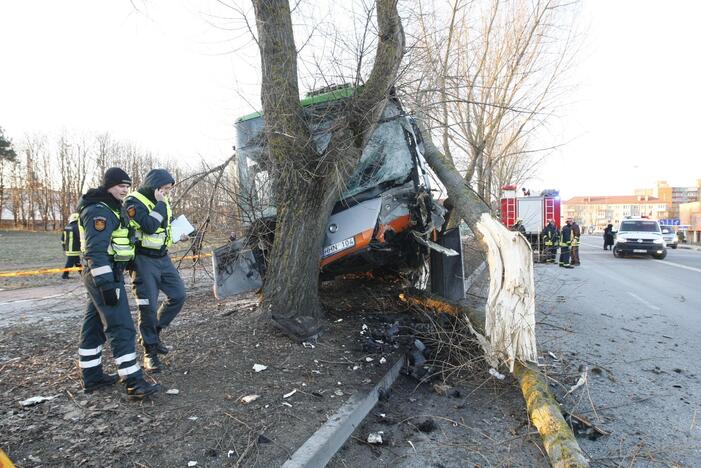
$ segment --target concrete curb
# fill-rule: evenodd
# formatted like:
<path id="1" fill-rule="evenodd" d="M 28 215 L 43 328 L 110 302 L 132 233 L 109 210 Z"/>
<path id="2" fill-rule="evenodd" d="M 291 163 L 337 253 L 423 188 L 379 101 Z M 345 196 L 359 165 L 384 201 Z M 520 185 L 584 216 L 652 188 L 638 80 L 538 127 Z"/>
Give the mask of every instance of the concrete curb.
<path id="1" fill-rule="evenodd" d="M 383 393 L 387 391 L 398 377 L 405 361 L 403 354 L 369 393 L 364 396 L 355 394 L 320 428 L 281 466 L 285 468 L 320 467 L 325 466 L 346 441 L 367 415 L 374 407 Z"/>
<path id="2" fill-rule="evenodd" d="M 685 245 L 678 245 L 678 249 L 690 250 L 697 251 L 701 251 L 701 246 Z"/>

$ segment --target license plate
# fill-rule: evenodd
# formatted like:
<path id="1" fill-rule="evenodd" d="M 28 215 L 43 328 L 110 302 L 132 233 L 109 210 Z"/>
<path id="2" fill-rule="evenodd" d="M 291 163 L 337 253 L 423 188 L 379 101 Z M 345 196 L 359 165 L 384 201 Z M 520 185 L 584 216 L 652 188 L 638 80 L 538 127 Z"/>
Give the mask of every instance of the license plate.
<path id="1" fill-rule="evenodd" d="M 635 249 L 634 248 L 633 253 L 647 253 L 647 250 L 643 249 Z"/>
<path id="2" fill-rule="evenodd" d="M 349 248 L 355 246 L 355 241 L 353 237 L 346 239 L 328 246 L 323 249 L 322 254 L 322 258 L 325 258 L 340 252 Z"/>

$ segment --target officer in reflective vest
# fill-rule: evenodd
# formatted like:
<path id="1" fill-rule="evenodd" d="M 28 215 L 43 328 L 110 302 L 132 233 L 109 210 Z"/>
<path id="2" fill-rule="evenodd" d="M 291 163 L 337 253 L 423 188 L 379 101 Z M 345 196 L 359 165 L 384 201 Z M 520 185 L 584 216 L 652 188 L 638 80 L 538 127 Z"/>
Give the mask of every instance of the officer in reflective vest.
<path id="1" fill-rule="evenodd" d="M 184 284 L 176 268 L 168 255 L 168 249 L 172 244 L 171 229 L 172 211 L 167 197 L 175 181 L 166 169 L 153 169 L 147 174 L 141 187 L 126 198 L 126 211 L 136 231 L 136 254 L 132 276 L 133 290 L 139 310 L 139 328 L 141 335 L 141 341 L 145 349 L 144 368 L 152 372 L 160 372 L 161 366 L 158 354 L 168 354 L 168 348 L 160 339 L 161 330 L 171 323 L 183 307 L 186 297 Z M 157 309 L 159 290 L 165 292 L 166 300 Z M 179 240 L 187 240 L 189 236 L 183 235 Z"/>
<path id="2" fill-rule="evenodd" d="M 579 250 L 580 241 L 581 235 L 581 229 L 577 222 L 573 220 L 571 224 L 572 234 L 571 257 L 571 265 L 580 265 Z"/>
<path id="3" fill-rule="evenodd" d="M 116 376 L 103 373 L 102 367 L 102 348 L 107 338 L 110 342 L 110 347 L 118 369 L 118 375 L 126 384 L 126 391 L 129 399 L 140 399 L 158 392 L 161 386 L 145 381 L 136 356 L 136 334 L 125 291 L 123 271 L 127 262 L 133 260 L 134 250 L 129 221 L 122 211 L 122 200 L 126 197 L 131 181 L 126 172 L 113 166 L 105 172 L 101 186 L 96 189 L 91 189 L 80 199 L 78 207 L 83 269 L 82 277 L 88 293 L 88 302 L 83 321 L 79 349 L 79 363 L 84 391 L 89 393 L 101 387 L 114 384 L 117 380 Z"/>
<path id="4" fill-rule="evenodd" d="M 562 229 L 560 235 L 560 252 L 559 267 L 572 268 L 574 267 L 570 264 L 570 250 L 572 239 L 572 231 L 571 224 L 572 220 L 568 218 L 565 225 Z"/>
<path id="5" fill-rule="evenodd" d="M 557 257 L 557 253 L 559 240 L 559 234 L 553 220 L 548 220 L 548 222 L 541 234 L 542 238 L 544 239 L 544 243 L 546 254 L 546 263 L 555 263 Z"/>
<path id="6" fill-rule="evenodd" d="M 68 222 L 62 233 L 62 243 L 66 257 L 65 269 L 80 266 L 80 240 L 78 224 L 79 217 L 78 213 L 72 213 L 69 217 Z M 64 271 L 62 275 L 62 279 L 69 279 L 69 271 Z"/>

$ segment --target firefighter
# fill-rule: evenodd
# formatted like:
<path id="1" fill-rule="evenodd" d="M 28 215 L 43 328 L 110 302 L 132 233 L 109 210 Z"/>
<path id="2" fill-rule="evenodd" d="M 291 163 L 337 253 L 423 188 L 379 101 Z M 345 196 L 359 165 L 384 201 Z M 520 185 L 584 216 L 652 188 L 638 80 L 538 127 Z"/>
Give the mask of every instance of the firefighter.
<path id="1" fill-rule="evenodd" d="M 79 217 L 78 213 L 72 213 L 68 219 L 68 223 L 64 228 L 61 240 L 66 257 L 65 269 L 62 275 L 62 279 L 69 279 L 69 271 L 66 270 L 73 267 L 80 267 L 80 240 L 78 224 Z"/>
<path id="2" fill-rule="evenodd" d="M 101 361 L 103 344 L 109 339 L 112 353 L 118 368 L 118 374 L 125 383 L 129 399 L 140 399 L 160 391 L 160 385 L 145 381 L 135 353 L 135 329 L 125 291 L 123 273 L 125 265 L 134 258 L 134 247 L 131 237 L 128 220 L 122 211 L 122 201 L 127 194 L 131 181 L 126 172 L 113 166 L 105 172 L 101 186 L 90 190 L 80 199 L 78 208 L 83 270 L 82 277 L 88 293 L 88 302 L 82 326 L 79 348 L 79 364 L 84 391 L 89 394 L 96 389 L 116 383 L 117 376 L 103 373 Z"/>
<path id="3" fill-rule="evenodd" d="M 576 220 L 573 220 L 571 225 L 572 233 L 571 256 L 571 265 L 580 265 L 579 253 L 579 249 L 581 234 L 581 229 Z"/>
<path id="4" fill-rule="evenodd" d="M 544 243 L 546 251 L 546 263 L 556 263 L 559 237 L 559 233 L 553 221 L 554 220 L 548 220 L 547 224 L 543 230 L 541 234 L 542 238 L 544 239 Z"/>
<path id="5" fill-rule="evenodd" d="M 144 369 L 153 372 L 161 372 L 161 365 L 158 354 L 167 354 L 169 349 L 160 338 L 161 331 L 169 325 L 182 309 L 186 298 L 185 287 L 179 273 L 168 255 L 168 249 L 173 243 L 171 232 L 172 212 L 168 196 L 176 180 L 164 169 L 153 169 L 147 174 L 141 187 L 127 197 L 126 206 L 128 215 L 136 231 L 136 254 L 132 276 L 133 290 L 139 310 L 139 328 L 141 336 L 141 342 L 145 349 L 144 360 Z M 166 299 L 157 310 L 159 290 L 165 293 Z M 183 234 L 179 240 L 183 241 L 189 238 Z"/>
<path id="6" fill-rule="evenodd" d="M 513 226 L 512 224 L 511 230 L 513 231 L 517 231 L 524 235 L 526 235 L 526 230 L 524 226 L 523 225 L 523 220 L 519 218 Z"/>
<path id="7" fill-rule="evenodd" d="M 572 239 L 572 235 L 571 218 L 567 218 L 565 226 L 561 229 L 560 236 L 560 251 L 559 266 L 566 268 L 574 268 L 570 263 L 570 250 Z"/>

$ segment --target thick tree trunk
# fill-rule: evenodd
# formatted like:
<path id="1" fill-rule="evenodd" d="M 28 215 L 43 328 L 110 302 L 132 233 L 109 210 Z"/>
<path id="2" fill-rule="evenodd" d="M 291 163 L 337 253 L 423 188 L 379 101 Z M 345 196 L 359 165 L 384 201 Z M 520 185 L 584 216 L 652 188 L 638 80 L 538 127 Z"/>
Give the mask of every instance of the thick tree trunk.
<path id="1" fill-rule="evenodd" d="M 378 34 L 379 39 L 373 68 L 365 85 L 353 99 L 347 114 L 340 117 L 327 149 L 323 154 L 317 154 L 299 104 L 299 91 L 297 81 L 297 59 L 288 0 L 253 0 L 262 66 L 262 100 L 277 214 L 274 242 L 263 289 L 263 307 L 280 327 L 295 338 L 306 339 L 319 331 L 321 311 L 318 296 L 318 277 L 320 257 L 327 220 L 346 178 L 357 164 L 363 149 L 380 117 L 397 73 L 404 51 L 404 36 L 395 0 L 377 0 Z"/>

